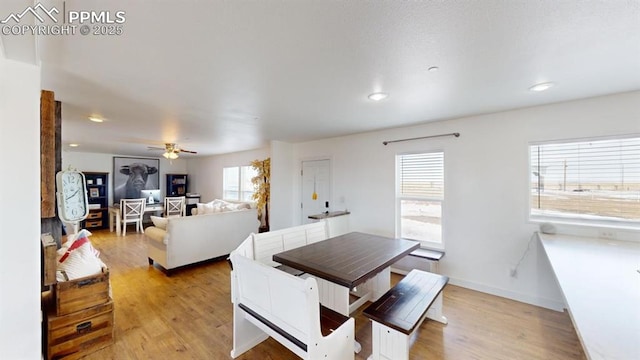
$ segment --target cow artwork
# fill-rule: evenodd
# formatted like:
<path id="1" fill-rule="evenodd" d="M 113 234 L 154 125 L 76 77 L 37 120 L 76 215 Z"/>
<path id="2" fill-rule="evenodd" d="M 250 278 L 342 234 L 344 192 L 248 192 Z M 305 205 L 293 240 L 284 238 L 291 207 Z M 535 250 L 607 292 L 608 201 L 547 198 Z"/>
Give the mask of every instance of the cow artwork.
<path id="1" fill-rule="evenodd" d="M 154 159 L 114 158 L 114 203 L 119 204 L 120 199 L 127 198 L 141 198 L 140 191 L 146 189 L 159 189 L 159 171 L 158 166 L 159 160 Z"/>

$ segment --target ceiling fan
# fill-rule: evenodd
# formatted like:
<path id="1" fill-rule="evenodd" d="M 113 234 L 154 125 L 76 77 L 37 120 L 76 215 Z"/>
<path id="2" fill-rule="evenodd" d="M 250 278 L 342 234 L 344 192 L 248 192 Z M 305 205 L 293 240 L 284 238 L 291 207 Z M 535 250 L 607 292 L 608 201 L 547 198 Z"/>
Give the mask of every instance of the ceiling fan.
<path id="1" fill-rule="evenodd" d="M 180 148 L 174 143 L 165 143 L 165 148 L 157 147 L 153 147 L 149 146 L 148 149 L 151 150 L 164 150 L 163 156 L 168 159 L 172 160 L 178 158 L 178 154 L 181 152 L 195 154 L 197 154 L 197 152 Z"/>

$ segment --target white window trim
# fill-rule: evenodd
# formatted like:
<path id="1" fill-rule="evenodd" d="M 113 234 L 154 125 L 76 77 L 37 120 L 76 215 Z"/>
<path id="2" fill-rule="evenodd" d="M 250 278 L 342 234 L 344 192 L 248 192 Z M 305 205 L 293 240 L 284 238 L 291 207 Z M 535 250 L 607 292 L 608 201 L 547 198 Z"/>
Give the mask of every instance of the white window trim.
<path id="1" fill-rule="evenodd" d="M 441 206 L 441 237 L 440 242 L 436 242 L 421 240 L 409 239 L 420 242 L 420 248 L 426 249 L 441 250 L 445 250 L 445 215 L 446 187 L 447 171 L 445 161 L 446 163 L 446 152 L 442 149 L 430 149 L 430 150 L 408 152 L 396 153 L 395 158 L 395 237 L 400 238 L 401 236 L 401 200 L 419 200 L 436 202 L 440 202 Z M 425 153 L 443 153 L 444 162 L 443 163 L 443 179 L 444 193 L 443 198 L 423 197 L 401 197 L 399 189 L 400 164 L 398 161 L 398 156 L 416 154 L 422 154 Z"/>
<path id="2" fill-rule="evenodd" d="M 250 169 L 251 165 L 239 165 L 237 166 L 227 166 L 223 167 L 223 183 L 222 196 L 223 200 L 230 201 L 246 201 L 242 197 L 243 193 L 247 191 L 242 187 L 243 183 L 242 178 L 243 173 L 242 168 L 246 167 Z M 224 181 L 224 170 L 230 168 L 238 168 L 238 189 L 237 191 L 238 195 L 237 199 L 225 198 L 226 191 Z M 256 192 L 254 188 L 251 188 L 252 192 Z"/>

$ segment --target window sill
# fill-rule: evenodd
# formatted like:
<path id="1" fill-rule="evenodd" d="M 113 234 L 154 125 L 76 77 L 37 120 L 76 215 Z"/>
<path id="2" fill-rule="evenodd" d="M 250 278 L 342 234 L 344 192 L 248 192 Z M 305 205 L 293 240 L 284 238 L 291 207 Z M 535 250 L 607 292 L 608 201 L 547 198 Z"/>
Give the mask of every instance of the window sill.
<path id="1" fill-rule="evenodd" d="M 640 227 L 628 226 L 621 226 L 618 224 L 592 223 L 587 223 L 575 221 L 563 221 L 556 219 L 529 219 L 529 223 L 538 225 L 539 226 L 545 223 L 552 224 L 555 228 L 555 233 L 573 236 L 577 236 L 595 238 L 600 238 L 612 240 L 635 241 L 640 241 Z"/>
<path id="2" fill-rule="evenodd" d="M 529 222 L 537 224 L 548 223 L 556 225 L 564 225 L 580 227 L 591 228 L 600 228 L 620 230 L 627 231 L 640 231 L 640 224 L 636 225 L 629 224 L 620 222 L 621 223 L 613 222 L 593 222 L 574 220 L 567 219 L 567 220 L 555 218 L 545 218 L 537 217 L 535 218 L 530 218 Z"/>

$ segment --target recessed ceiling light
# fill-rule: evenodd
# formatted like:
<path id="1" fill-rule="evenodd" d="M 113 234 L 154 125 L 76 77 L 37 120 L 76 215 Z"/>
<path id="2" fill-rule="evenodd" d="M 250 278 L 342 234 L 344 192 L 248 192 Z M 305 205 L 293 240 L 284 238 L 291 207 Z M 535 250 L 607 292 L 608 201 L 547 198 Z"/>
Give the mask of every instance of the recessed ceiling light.
<path id="1" fill-rule="evenodd" d="M 105 120 L 100 117 L 96 116 L 91 115 L 93 116 L 89 116 L 88 119 L 93 122 L 100 123 L 101 123 Z"/>
<path id="2" fill-rule="evenodd" d="M 544 83 L 540 83 L 533 86 L 529 88 L 530 91 L 539 92 L 544 91 L 554 86 L 554 83 L 552 82 L 548 82 Z"/>
<path id="3" fill-rule="evenodd" d="M 428 70 L 430 72 L 437 72 L 439 69 L 439 67 L 435 66 L 431 66 L 433 67 L 429 67 Z"/>
<path id="4" fill-rule="evenodd" d="M 368 98 L 375 101 L 379 101 L 384 99 L 388 97 L 388 94 L 380 92 L 376 93 L 373 93 L 368 96 Z"/>
<path id="5" fill-rule="evenodd" d="M 72 147 L 77 147 L 80 145 L 75 143 L 70 143 L 69 146 Z"/>

